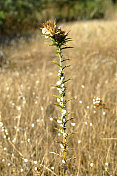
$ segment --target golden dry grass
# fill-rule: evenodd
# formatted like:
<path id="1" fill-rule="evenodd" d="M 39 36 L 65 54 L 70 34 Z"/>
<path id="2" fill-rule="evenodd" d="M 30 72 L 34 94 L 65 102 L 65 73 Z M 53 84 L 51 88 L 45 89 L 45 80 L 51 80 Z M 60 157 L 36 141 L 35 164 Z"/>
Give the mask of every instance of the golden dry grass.
<path id="1" fill-rule="evenodd" d="M 63 56 L 72 58 L 71 64 L 71 68 L 66 70 L 66 77 L 71 77 L 74 79 L 69 83 L 67 83 L 67 97 L 74 98 L 67 107 L 69 111 L 73 112 L 72 116 L 76 124 L 75 128 L 68 125 L 68 130 L 75 133 L 69 137 L 68 145 L 69 149 L 67 154 L 68 164 L 68 169 L 67 176 L 117 176 L 117 118 L 116 114 L 117 96 L 117 83 L 116 85 L 117 77 L 117 21 L 95 21 L 93 22 L 84 22 L 63 24 L 61 25 L 66 31 L 70 31 L 69 36 L 74 40 L 69 45 L 75 47 L 65 51 Z M 59 115 L 57 108 L 53 105 L 56 101 L 52 95 L 58 93 L 51 85 L 57 83 L 57 67 L 48 61 L 57 59 L 54 54 L 55 50 L 53 47 L 49 47 L 47 40 L 43 39 L 39 34 L 36 39 L 33 39 L 29 42 L 25 42 L 22 38 L 18 45 L 13 43 L 12 47 L 4 47 L 3 49 L 6 53 L 6 55 L 10 61 L 10 68 L 0 70 L 0 121 L 4 122 L 4 127 L 8 130 L 8 134 L 7 138 L 0 127 L 0 176 L 37 176 L 34 170 L 37 165 L 41 170 L 41 176 L 49 176 L 58 175 L 62 176 L 61 155 L 59 144 L 60 139 L 57 135 L 55 128 L 56 128 L 56 122 L 50 121 L 49 117 L 56 115 Z M 95 96 L 101 96 L 109 109 L 93 108 L 92 99 Z M 29 159 L 26 163 L 24 159 Z M 58 155 L 49 152 L 58 153 Z M 91 167 L 91 163 L 93 163 L 93 167 Z M 53 165 L 54 170 L 51 169 Z"/>

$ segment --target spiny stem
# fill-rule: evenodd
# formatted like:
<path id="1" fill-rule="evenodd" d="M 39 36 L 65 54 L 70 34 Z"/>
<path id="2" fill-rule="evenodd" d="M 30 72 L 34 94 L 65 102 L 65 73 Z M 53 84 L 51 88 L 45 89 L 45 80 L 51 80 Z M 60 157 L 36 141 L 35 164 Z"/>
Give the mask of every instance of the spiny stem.
<path id="1" fill-rule="evenodd" d="M 58 47 L 59 53 L 58 51 L 58 55 L 60 60 L 60 67 L 62 67 L 62 61 L 61 63 L 62 59 L 62 54 L 61 47 Z"/>
<path id="2" fill-rule="evenodd" d="M 64 115 L 62 119 L 63 129 L 63 144 L 64 148 L 63 153 L 63 158 L 66 163 L 66 132 L 65 134 L 66 128 L 66 119 Z M 58 47 L 58 56 L 60 60 L 60 67 L 62 70 L 62 54 L 61 47 Z M 61 95 L 62 99 L 62 106 L 65 111 L 64 103 L 64 99 L 62 98 L 64 98 L 63 94 Z M 64 176 L 66 175 L 66 171 L 64 168 L 64 174 L 63 172 Z M 61 111 L 61 115 L 62 117 L 62 113 Z"/>

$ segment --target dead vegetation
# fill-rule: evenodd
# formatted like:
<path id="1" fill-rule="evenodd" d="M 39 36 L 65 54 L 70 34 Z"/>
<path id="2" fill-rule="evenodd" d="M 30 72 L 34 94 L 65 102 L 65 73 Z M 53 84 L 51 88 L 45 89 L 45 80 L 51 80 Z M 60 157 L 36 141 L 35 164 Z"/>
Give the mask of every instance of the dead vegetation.
<path id="1" fill-rule="evenodd" d="M 48 46 L 48 42 L 39 35 L 34 39 L 27 43 L 22 39 L 18 44 L 14 44 L 10 47 L 5 46 L 2 48 L 6 55 L 9 61 L 9 68 L 1 68 L 0 73 L 0 119 L 1 123 L 0 132 L 0 176 L 28 176 L 37 175 L 36 166 L 42 176 L 62 175 L 61 162 L 61 154 L 59 151 L 59 145 L 60 137 L 58 137 L 55 129 L 56 127 L 56 122 L 50 121 L 49 118 L 55 115 L 59 115 L 54 105 L 55 101 L 54 97 L 52 95 L 57 91 L 50 86 L 57 82 L 56 73 L 57 75 L 57 68 L 48 61 L 55 60 L 54 49 Z M 74 40 L 69 44 L 75 48 L 64 51 L 64 56 L 67 57 L 72 58 L 70 69 L 66 69 L 66 76 L 74 78 L 69 85 L 68 83 L 68 92 L 67 96 L 75 98 L 68 104 L 68 109 L 73 112 L 72 116 L 77 124 L 75 127 L 74 134 L 69 138 L 68 163 L 68 171 L 67 175 L 76 176 L 117 176 L 117 118 L 116 113 L 117 97 L 116 93 L 117 89 L 117 57 L 117 21 L 91 21 L 89 22 L 83 22 L 63 24 L 61 25 L 66 31 L 70 31 L 69 36 Z M 93 107 L 92 100 L 94 96 L 101 96 L 108 109 L 95 108 Z M 69 126 L 70 131 L 73 131 L 73 127 Z M 55 154 L 59 152 L 59 156 Z"/>

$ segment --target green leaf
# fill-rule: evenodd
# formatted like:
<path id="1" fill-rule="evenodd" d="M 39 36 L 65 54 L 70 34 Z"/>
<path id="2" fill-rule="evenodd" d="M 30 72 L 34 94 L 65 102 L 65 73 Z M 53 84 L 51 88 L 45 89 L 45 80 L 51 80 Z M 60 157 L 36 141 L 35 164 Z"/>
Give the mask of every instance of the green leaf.
<path id="1" fill-rule="evenodd" d="M 75 118 L 71 118 L 67 120 L 66 119 L 66 123 L 74 119 Z"/>
<path id="2" fill-rule="evenodd" d="M 70 78 L 62 82 L 65 83 L 69 81 L 73 79 Z"/>
<path id="3" fill-rule="evenodd" d="M 57 87 L 57 85 L 50 85 L 53 87 Z"/>
<path id="4" fill-rule="evenodd" d="M 62 49 L 74 48 L 72 47 L 64 47 L 60 49 L 64 50 Z"/>
<path id="5" fill-rule="evenodd" d="M 64 104 L 65 104 L 73 99 L 74 98 L 69 98 L 71 99 L 65 100 Z"/>
<path id="6" fill-rule="evenodd" d="M 67 136 L 69 136 L 73 134 L 72 131 L 71 133 L 67 133 Z"/>
<path id="7" fill-rule="evenodd" d="M 66 116 L 72 114 L 74 112 L 68 112 L 66 115 Z"/>
<path id="8" fill-rule="evenodd" d="M 60 97 L 56 95 L 52 95 L 56 98 L 59 98 L 60 100 Z"/>
<path id="9" fill-rule="evenodd" d="M 70 67 L 72 65 L 68 65 L 66 66 L 65 66 L 61 69 L 64 70 L 66 68 Z"/>
<path id="10" fill-rule="evenodd" d="M 55 105 L 61 108 L 62 109 L 64 108 L 62 107 L 65 107 L 60 105 L 56 103 L 53 105 Z"/>
<path id="11" fill-rule="evenodd" d="M 71 59 L 67 58 L 69 59 L 64 59 L 60 61 L 63 62 L 69 60 L 73 60 Z"/>
<path id="12" fill-rule="evenodd" d="M 59 66 L 60 67 L 61 67 L 59 63 L 54 61 L 51 61 L 51 63 L 53 63 Z"/>

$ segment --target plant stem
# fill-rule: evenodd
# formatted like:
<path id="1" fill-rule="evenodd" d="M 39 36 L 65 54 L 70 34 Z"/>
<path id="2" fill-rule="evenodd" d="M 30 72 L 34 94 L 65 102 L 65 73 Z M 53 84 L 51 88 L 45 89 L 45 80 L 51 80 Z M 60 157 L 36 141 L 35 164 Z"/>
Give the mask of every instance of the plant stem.
<path id="1" fill-rule="evenodd" d="M 66 175 L 66 171 L 65 167 L 66 163 L 66 137 L 67 139 L 66 132 L 66 115 L 62 115 L 62 110 L 66 110 L 65 106 L 64 105 L 64 96 L 66 95 L 60 94 L 61 98 L 61 102 L 62 106 L 61 111 L 61 117 L 63 128 L 62 127 L 63 135 L 63 144 L 64 148 L 63 153 L 63 160 L 65 161 L 64 166 L 64 170 L 63 175 L 65 176 Z M 60 69 L 62 70 L 62 51 L 60 46 L 58 46 L 58 55 L 60 62 Z M 62 72 L 62 76 L 64 76 L 64 73 Z M 61 81 L 61 77 L 60 75 L 60 79 Z"/>

